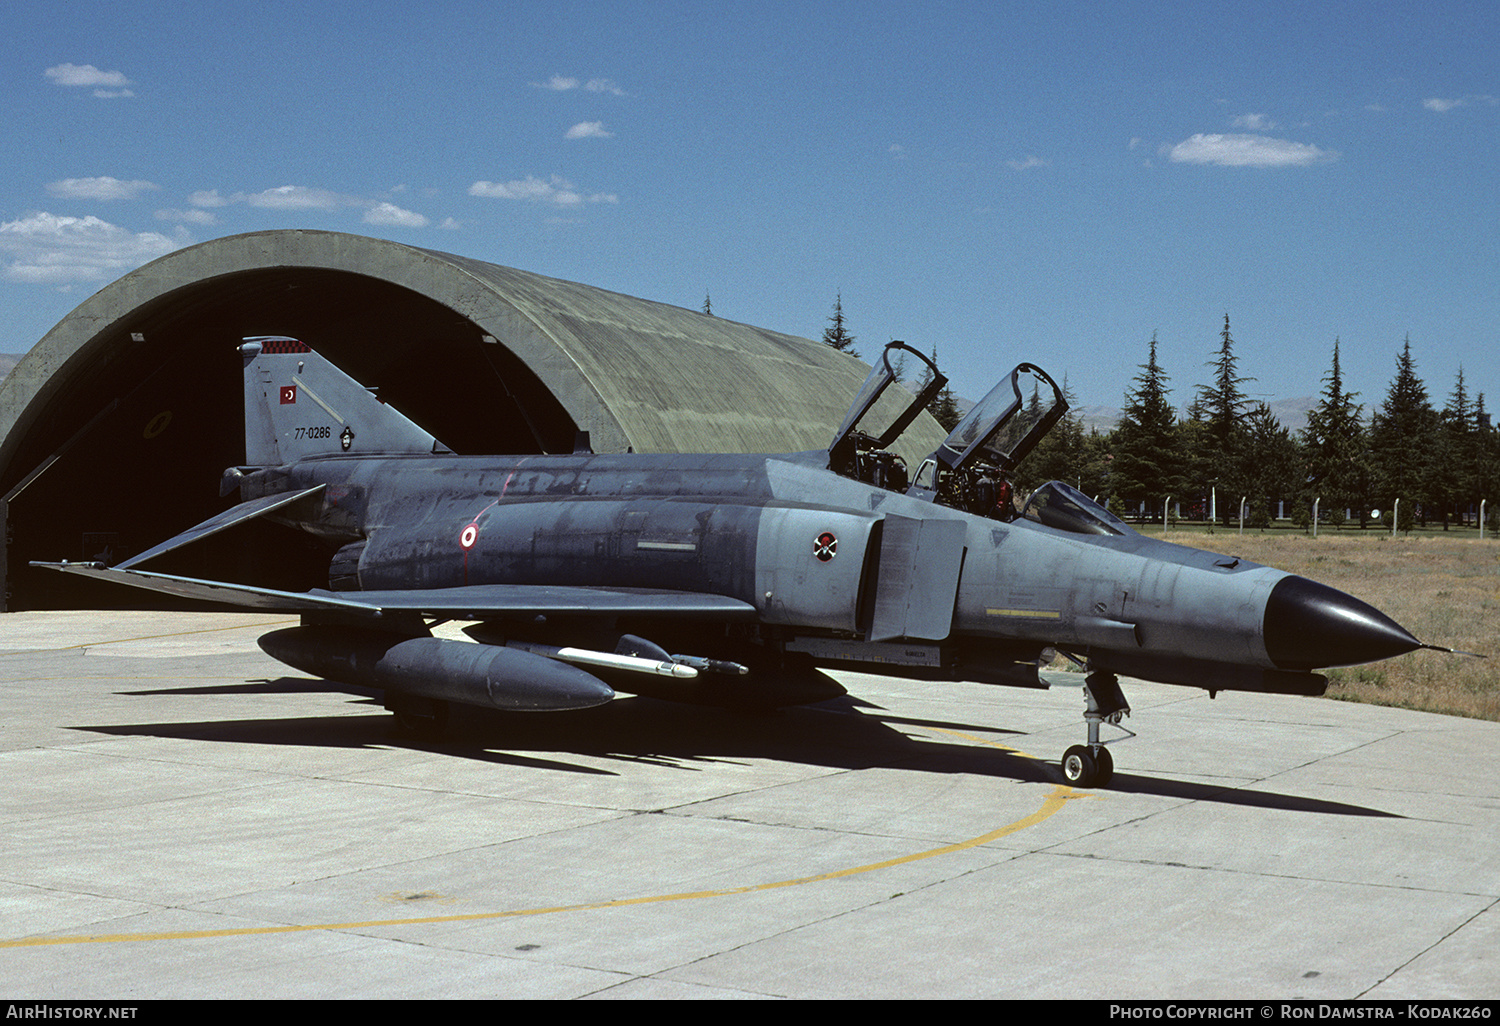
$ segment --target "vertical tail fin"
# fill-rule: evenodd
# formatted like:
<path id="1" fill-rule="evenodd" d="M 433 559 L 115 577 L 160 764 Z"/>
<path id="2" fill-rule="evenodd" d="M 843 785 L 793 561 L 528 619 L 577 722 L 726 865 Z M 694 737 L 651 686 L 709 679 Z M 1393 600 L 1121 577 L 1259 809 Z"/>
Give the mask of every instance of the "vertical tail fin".
<path id="1" fill-rule="evenodd" d="M 279 466 L 315 455 L 351 453 L 431 453 L 439 450 L 436 439 L 389 405 L 382 404 L 372 393 L 302 342 L 285 336 L 246 337 L 239 349 L 244 362 L 246 464 L 250 466 Z"/>

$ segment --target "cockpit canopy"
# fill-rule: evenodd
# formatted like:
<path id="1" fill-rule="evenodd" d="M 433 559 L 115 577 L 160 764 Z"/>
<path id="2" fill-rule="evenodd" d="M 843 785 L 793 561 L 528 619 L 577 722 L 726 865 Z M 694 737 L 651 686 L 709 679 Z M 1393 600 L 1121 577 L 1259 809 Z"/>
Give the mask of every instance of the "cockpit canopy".
<path id="1" fill-rule="evenodd" d="M 1035 490 L 1030 497 L 1022 514 L 1023 518 L 1045 526 L 1072 533 L 1104 535 L 1120 535 L 1137 533 L 1118 517 L 1071 486 L 1061 481 L 1051 481 Z"/>
<path id="2" fill-rule="evenodd" d="M 1126 523 L 1077 489 L 1061 481 L 1050 481 L 1033 491 L 1019 512 L 1009 475 L 1069 409 L 1060 389 L 1045 372 L 1031 364 L 1020 364 L 972 408 L 919 469 L 913 482 L 901 457 L 887 450 L 948 382 L 932 361 L 901 341 L 889 344 L 862 386 L 829 448 L 831 470 L 876 486 L 1002 521 L 1021 519 L 1068 533 L 1117 536 L 1135 533 Z M 915 357 L 923 367 L 919 375 L 927 382 L 915 395 L 901 386 L 893 364 L 905 354 Z"/>
<path id="3" fill-rule="evenodd" d="M 887 345 L 859 390 L 830 447 L 830 453 L 845 447 L 858 435 L 871 444 L 867 447 L 884 449 L 890 446 L 949 381 L 930 359 L 903 342 L 893 341 Z M 894 364 L 904 353 L 913 357 L 922 365 L 921 376 L 928 381 L 915 396 L 903 387 L 898 387 L 889 395 L 885 395 L 892 385 L 901 386 Z"/>
<path id="4" fill-rule="evenodd" d="M 888 449 L 941 391 L 948 381 L 931 360 L 903 342 L 896 341 L 888 344 L 860 389 L 829 447 L 830 466 L 835 472 L 895 491 L 905 492 L 910 482 L 905 460 Z M 919 376 L 927 381 L 914 395 L 901 382 L 895 365 L 904 355 L 912 356 L 921 366 Z"/>
<path id="5" fill-rule="evenodd" d="M 933 455 L 944 468 L 953 471 L 982 464 L 1005 473 L 1011 471 L 1036 445 L 1068 408 L 1060 389 L 1045 372 L 1031 364 L 1019 365 L 972 408 Z"/>
<path id="6" fill-rule="evenodd" d="M 903 342 L 889 344 L 862 386 L 829 449 L 831 470 L 890 490 L 1002 520 L 1014 519 L 1016 512 L 1009 475 L 1068 409 L 1060 389 L 1045 372 L 1031 364 L 1020 364 L 969 412 L 921 466 L 912 483 L 905 462 L 888 448 L 948 382 L 933 362 Z M 907 354 L 920 362 L 925 383 L 916 396 L 900 386 L 894 363 Z"/>

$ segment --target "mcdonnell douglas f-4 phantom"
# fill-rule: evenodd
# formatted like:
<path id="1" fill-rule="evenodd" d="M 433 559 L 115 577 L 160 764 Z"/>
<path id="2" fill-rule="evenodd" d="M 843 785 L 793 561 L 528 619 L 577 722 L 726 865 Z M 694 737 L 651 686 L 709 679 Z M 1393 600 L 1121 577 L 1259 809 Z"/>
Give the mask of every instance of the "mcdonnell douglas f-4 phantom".
<path id="1" fill-rule="evenodd" d="M 1114 764 L 1098 733 L 1129 712 L 1117 675 L 1208 689 L 1318 695 L 1327 683 L 1314 669 L 1370 662 L 1426 646 L 1378 610 L 1337 590 L 1266 566 L 1147 538 L 1074 488 L 1053 480 L 1018 501 L 1009 476 L 1067 409 L 1059 388 L 1042 369 L 1022 363 L 976 406 L 912 475 L 891 446 L 947 381 L 934 364 L 902 342 L 886 348 L 826 451 L 780 455 L 593 454 L 582 436 L 572 455 L 458 456 L 297 339 L 261 336 L 243 340 L 246 465 L 225 471 L 224 494 L 238 487 L 241 504 L 111 568 L 99 563 L 34 564 L 183 597 L 301 614 L 302 625 L 264 635 L 260 647 L 280 661 L 323 678 L 376 688 L 407 729 L 440 726 L 453 702 L 511 710 L 572 710 L 604 704 L 619 690 L 667 698 L 771 706 L 820 701 L 845 693 L 824 668 L 855 669 L 911 678 L 1046 688 L 1037 670 L 1046 648 L 1085 664 L 1086 743 L 1069 748 L 1060 762 L 1065 779 L 1081 787 L 1107 783 Z M 257 516 L 313 533 L 335 546 L 328 589 L 297 593 L 148 572 L 140 563 Z M 891 364 L 900 353 L 923 364 L 927 386 L 907 404 Z M 470 620 L 469 640 L 433 636 L 435 625 Z"/>

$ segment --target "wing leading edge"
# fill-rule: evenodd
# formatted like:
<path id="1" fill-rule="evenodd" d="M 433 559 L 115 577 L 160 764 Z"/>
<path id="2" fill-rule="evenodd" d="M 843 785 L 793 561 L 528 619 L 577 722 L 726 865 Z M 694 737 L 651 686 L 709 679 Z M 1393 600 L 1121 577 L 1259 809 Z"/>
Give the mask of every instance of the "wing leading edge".
<path id="1" fill-rule="evenodd" d="M 299 593 L 129 569 L 111 568 L 98 563 L 32 562 L 32 566 L 118 583 L 180 598 L 231 605 L 268 612 L 333 612 L 376 621 L 389 614 L 416 614 L 433 617 L 471 619 L 524 616 L 574 617 L 593 616 L 638 616 L 749 621 L 757 617 L 753 605 L 727 596 L 647 589 L 530 585 L 475 585 L 456 588 L 335 592 L 320 589 Z"/>

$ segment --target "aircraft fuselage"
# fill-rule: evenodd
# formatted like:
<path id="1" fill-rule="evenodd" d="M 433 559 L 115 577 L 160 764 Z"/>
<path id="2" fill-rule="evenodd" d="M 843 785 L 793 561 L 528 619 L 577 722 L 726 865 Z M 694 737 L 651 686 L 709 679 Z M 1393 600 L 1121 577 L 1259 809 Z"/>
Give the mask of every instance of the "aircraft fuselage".
<path id="1" fill-rule="evenodd" d="M 181 597 L 302 614 L 302 624 L 260 638 L 264 651 L 309 674 L 382 689 L 398 720 L 441 722 L 450 702 L 512 710 L 577 710 L 607 703 L 618 689 L 676 699 L 770 706 L 819 701 L 844 692 L 822 669 L 841 666 L 917 678 L 1045 687 L 1037 670 L 1052 647 L 1085 666 L 1087 745 L 1068 749 L 1060 765 L 1069 783 L 1105 783 L 1114 766 L 1098 728 L 1128 713 L 1118 675 L 1207 688 L 1319 695 L 1327 683 L 1313 669 L 1375 661 L 1423 646 L 1373 607 L 1333 589 L 1268 567 L 1143 536 L 1091 498 L 1062 482 L 1047 482 L 1018 504 L 1011 479 L 1068 406 L 1057 383 L 1033 364 L 1020 364 L 968 413 L 912 475 L 892 446 L 946 382 L 934 363 L 903 343 L 892 343 L 871 371 L 826 451 L 783 455 L 591 454 L 470 457 L 441 451 L 440 442 L 295 338 L 260 336 L 243 340 L 246 464 L 225 471 L 224 494 L 238 487 L 241 503 L 116 565 L 51 563 L 41 566 Z M 140 564 L 259 516 L 318 535 L 330 544 L 329 591 L 291 592 L 142 570 Z M 901 396 L 898 353 L 926 367 L 918 394 Z"/>
<path id="2" fill-rule="evenodd" d="M 780 640 L 830 666 L 878 662 L 887 671 L 932 674 L 967 646 L 967 659 L 1033 660 L 1044 645 L 1057 646 L 1121 672 L 1213 688 L 1304 692 L 1321 690 L 1321 681 L 1295 660 L 1278 659 L 1277 638 L 1266 639 L 1268 604 L 1286 572 L 1145 537 L 1068 534 L 1024 519 L 1005 523 L 878 488 L 820 468 L 821 453 L 780 456 L 719 455 L 421 456 L 318 457 L 247 477 L 245 496 L 325 486 L 316 514 L 282 519 L 345 544 L 334 561 L 335 585 L 353 590 L 516 584 L 651 588 L 727 595 L 755 606 L 760 624 L 781 628 Z"/>

